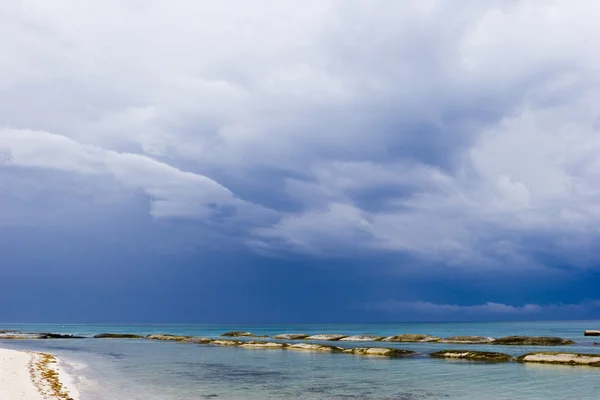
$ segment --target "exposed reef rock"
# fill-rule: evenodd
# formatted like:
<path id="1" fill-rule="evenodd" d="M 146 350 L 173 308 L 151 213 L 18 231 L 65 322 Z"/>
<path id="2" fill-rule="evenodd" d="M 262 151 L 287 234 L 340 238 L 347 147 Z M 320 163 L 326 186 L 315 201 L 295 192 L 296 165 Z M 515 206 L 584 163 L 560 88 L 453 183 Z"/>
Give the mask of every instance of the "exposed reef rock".
<path id="1" fill-rule="evenodd" d="M 292 344 L 287 347 L 287 349 L 292 350 L 304 351 L 325 352 L 341 352 L 345 349 L 335 346 L 323 345 L 319 344 L 301 343 Z"/>
<path id="2" fill-rule="evenodd" d="M 238 346 L 244 343 L 245 342 L 234 340 L 213 340 L 208 343 L 214 345 L 227 346 Z"/>
<path id="3" fill-rule="evenodd" d="M 167 334 L 151 334 L 147 336 L 146 335 L 146 339 L 151 340 L 172 341 L 183 341 L 187 339 L 191 338 L 191 336 L 186 336 Z"/>
<path id="4" fill-rule="evenodd" d="M 335 341 L 340 340 L 347 337 L 347 335 L 335 334 L 319 334 L 315 335 L 309 336 L 304 339 L 309 340 L 316 340 L 331 341 Z"/>
<path id="5" fill-rule="evenodd" d="M 67 334 L 47 333 L 39 333 L 39 339 L 83 339 L 86 337 L 77 335 Z"/>
<path id="6" fill-rule="evenodd" d="M 0 340 L 4 339 L 9 340 L 20 340 L 43 339 L 82 339 L 86 337 L 82 336 L 78 336 L 70 334 L 44 333 L 28 333 L 12 332 L 10 333 L 6 333 L 0 334 Z"/>
<path id="7" fill-rule="evenodd" d="M 419 334 L 402 334 L 399 335 L 387 337 L 382 341 L 389 342 L 439 342 L 442 338 L 434 336 Z"/>
<path id="8" fill-rule="evenodd" d="M 93 338 L 111 338 L 118 339 L 122 338 L 127 339 L 139 339 L 144 338 L 144 336 L 135 334 L 131 334 L 113 333 L 102 333 L 100 334 L 94 335 Z"/>
<path id="9" fill-rule="evenodd" d="M 226 337 L 261 337 L 265 338 L 269 336 L 258 336 L 250 332 L 232 331 L 234 332 L 227 332 L 222 334 L 221 336 Z"/>
<path id="10" fill-rule="evenodd" d="M 187 337 L 184 339 L 180 341 L 184 343 L 204 344 L 208 344 L 212 342 L 214 340 L 209 338 L 203 337 Z"/>
<path id="11" fill-rule="evenodd" d="M 361 342 L 380 341 L 386 338 L 384 336 L 368 335 L 353 335 L 355 336 L 350 336 L 339 339 L 341 341 Z"/>
<path id="12" fill-rule="evenodd" d="M 266 342 L 248 341 L 250 342 L 245 342 L 240 345 L 240 347 L 252 349 L 281 349 L 289 346 L 285 343 Z"/>
<path id="13" fill-rule="evenodd" d="M 496 339 L 490 337 L 476 336 L 455 336 L 453 337 L 449 337 L 441 340 L 440 343 L 461 344 L 489 344 Z"/>
<path id="14" fill-rule="evenodd" d="M 430 354 L 430 357 L 438 358 L 457 359 L 474 361 L 491 362 L 505 362 L 512 361 L 514 358 L 511 356 L 506 354 L 495 352 L 476 351 L 462 350 L 444 350 L 436 352 Z"/>
<path id="15" fill-rule="evenodd" d="M 577 366 L 585 366 L 600 367 L 600 354 L 587 354 L 571 353 L 549 352 L 538 352 L 526 354 L 517 358 L 515 361 L 529 363 L 538 363 L 553 364 Z"/>
<path id="16" fill-rule="evenodd" d="M 584 336 L 600 336 L 600 330 L 586 330 L 584 334 Z"/>
<path id="17" fill-rule="evenodd" d="M 286 334 L 279 334 L 274 336 L 274 339 L 287 340 L 297 340 L 304 339 L 310 336 L 311 335 L 299 333 L 288 333 Z"/>
<path id="18" fill-rule="evenodd" d="M 510 336 L 508 337 L 500 338 L 493 341 L 491 344 L 498 345 L 512 345 L 535 346 L 556 346 L 576 344 L 572 340 L 556 337 L 538 337 L 516 336 Z"/>
<path id="19" fill-rule="evenodd" d="M 7 332 L 9 333 L 4 333 L 0 334 L 0 340 L 25 340 L 38 339 L 40 338 L 38 334 L 23 333 L 17 332 Z"/>
<path id="20" fill-rule="evenodd" d="M 389 348 L 356 348 L 352 349 L 347 349 L 342 352 L 357 355 L 371 356 L 388 357 L 405 357 L 412 356 L 419 353 L 408 350 L 397 349 Z"/>

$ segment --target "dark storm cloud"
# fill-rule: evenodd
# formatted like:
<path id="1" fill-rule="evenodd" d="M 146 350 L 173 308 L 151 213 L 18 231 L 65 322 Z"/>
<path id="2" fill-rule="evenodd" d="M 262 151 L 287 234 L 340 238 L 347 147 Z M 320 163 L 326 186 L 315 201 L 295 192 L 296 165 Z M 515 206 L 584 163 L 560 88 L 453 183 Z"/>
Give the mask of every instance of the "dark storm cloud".
<path id="1" fill-rule="evenodd" d="M 199 271 L 219 267 L 202 261 L 204 251 L 234 257 L 235 271 L 259 269 L 260 261 L 248 262 L 249 255 L 284 269 L 292 260 L 328 274 L 339 263 L 346 264 L 348 294 L 365 281 L 364 301 L 430 301 L 434 304 L 513 304 L 503 299 L 483 299 L 471 291 L 473 303 L 387 291 L 387 299 L 376 295 L 381 276 L 411 276 L 425 294 L 427 282 L 415 278 L 422 271 L 435 271 L 437 284 L 447 292 L 475 284 L 464 280 L 449 288 L 440 283 L 458 273 L 524 271 L 549 283 L 555 271 L 569 275 L 598 270 L 600 263 L 594 249 L 598 243 L 600 155 L 597 71 L 600 61 L 596 55 L 598 3 L 586 2 L 465 1 L 459 7 L 444 1 L 371 2 L 330 0 L 279 3 L 227 1 L 217 3 L 178 1 L 174 3 L 109 1 L 92 5 L 67 1 L 8 5 L 0 18 L 0 35 L 14 39 L 0 43 L 0 114 L 0 228 L 4 237 L 20 237 L 10 245 L 15 262 L 5 268 L 35 270 L 34 263 L 17 255 L 34 244 L 50 257 L 58 254 L 40 232 L 60 231 L 61 243 L 75 241 L 93 255 L 109 237 L 114 254 L 135 252 L 137 262 L 147 265 L 152 253 L 190 258 L 163 262 L 171 268 L 198 260 Z M 534 299 L 521 299 L 518 304 L 542 304 Z M 323 282 L 336 283 L 334 275 L 326 275 Z M 496 275 L 507 283 L 513 278 Z"/>

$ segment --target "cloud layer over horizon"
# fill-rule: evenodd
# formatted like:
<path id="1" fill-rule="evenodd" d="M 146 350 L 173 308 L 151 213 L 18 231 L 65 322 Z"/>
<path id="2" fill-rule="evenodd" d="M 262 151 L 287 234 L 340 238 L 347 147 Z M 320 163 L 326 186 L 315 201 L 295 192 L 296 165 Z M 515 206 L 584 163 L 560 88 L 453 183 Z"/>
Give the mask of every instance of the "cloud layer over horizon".
<path id="1" fill-rule="evenodd" d="M 241 296 L 270 293 L 257 303 L 282 301 L 281 313 L 291 305 L 276 288 L 282 279 L 293 293 L 312 293 L 336 309 L 327 289 L 283 277 L 268 278 L 270 270 L 292 275 L 291 265 L 302 266 L 330 283 L 345 273 L 349 292 L 331 294 L 346 299 L 356 292 L 356 303 L 341 311 L 350 320 L 360 304 L 454 304 L 464 308 L 493 303 L 524 311 L 528 304 L 596 304 L 600 279 L 600 255 L 596 250 L 600 237 L 600 56 L 599 4 L 591 1 L 402 1 L 224 1 L 220 2 L 112 0 L 100 3 L 34 0 L 6 4 L 0 18 L 0 34 L 12 39 L 0 42 L 0 235 L 8 261 L 0 272 L 16 283 L 24 269 L 34 276 L 45 268 L 28 258 L 35 247 L 64 274 L 84 268 L 68 255 L 73 240 L 82 240 L 83 258 L 110 251 L 105 286 L 135 270 L 151 288 L 158 284 L 160 268 L 181 269 L 174 275 L 221 285 L 230 274 L 240 274 Z M 374 309 L 386 318 L 410 318 L 417 313 L 444 314 L 427 307 Z M 490 307 L 470 309 L 479 319 L 496 313 Z M 157 253 L 162 261 L 146 269 L 129 266 L 146 263 Z M 540 314 L 566 317 L 564 308 Z M 264 277 L 261 284 L 252 284 L 252 272 Z M 587 315 L 600 316 L 597 304 Z"/>

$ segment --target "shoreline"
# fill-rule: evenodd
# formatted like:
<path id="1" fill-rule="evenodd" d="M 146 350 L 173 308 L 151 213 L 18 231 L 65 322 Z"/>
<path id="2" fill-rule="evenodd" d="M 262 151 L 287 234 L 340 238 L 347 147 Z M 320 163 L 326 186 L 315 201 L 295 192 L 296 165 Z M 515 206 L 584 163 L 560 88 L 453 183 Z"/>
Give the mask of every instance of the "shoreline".
<path id="1" fill-rule="evenodd" d="M 0 348 L 0 398 L 8 400 L 79 400 L 79 393 L 75 386 L 71 377 L 61 368 L 60 361 L 51 354 Z"/>

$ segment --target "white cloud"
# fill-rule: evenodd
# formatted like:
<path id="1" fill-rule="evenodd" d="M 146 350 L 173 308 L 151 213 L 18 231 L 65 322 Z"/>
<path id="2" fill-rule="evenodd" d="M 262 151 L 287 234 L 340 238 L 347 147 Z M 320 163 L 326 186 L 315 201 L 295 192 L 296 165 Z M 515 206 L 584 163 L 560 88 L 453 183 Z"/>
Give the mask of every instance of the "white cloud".
<path id="1" fill-rule="evenodd" d="M 122 185 L 142 190 L 152 199 L 152 215 L 160 217 L 171 216 L 204 217 L 211 213 L 211 206 L 234 205 L 241 202 L 227 189 L 207 177 L 182 171 L 143 155 L 108 151 L 92 146 L 84 145 L 63 136 L 37 131 L 0 129 L 0 146 L 9 148 L 11 157 L 5 164 L 19 167 L 42 168 L 67 171 L 82 174 L 106 174 L 111 176 Z"/>
<path id="2" fill-rule="evenodd" d="M 514 261 L 532 263 L 526 241 L 542 234 L 559 250 L 573 251 L 573 239 L 598 237 L 600 159 L 598 81 L 600 31 L 597 27 L 600 5 L 591 1 L 465 1 L 458 7 L 445 1 L 367 2 L 358 0 L 218 2 L 108 1 L 100 3 L 31 0 L 7 4 L 0 16 L 0 35 L 11 38 L 0 43 L 0 126 L 0 166 L 66 171 L 91 177 L 110 176 L 127 190 L 141 190 L 153 200 L 151 213 L 158 217 L 209 218 L 220 207 L 234 207 L 244 224 L 253 226 L 252 235 L 240 238 L 262 250 L 274 247 L 321 254 L 342 254 L 344 249 L 402 251 L 459 265 Z M 295 205 L 275 212 L 257 205 L 281 201 Z M 266 189 L 259 195 L 247 195 L 254 186 Z"/>

